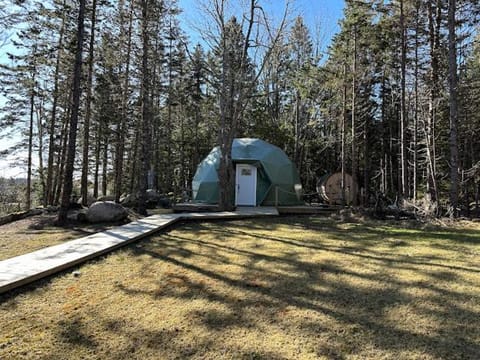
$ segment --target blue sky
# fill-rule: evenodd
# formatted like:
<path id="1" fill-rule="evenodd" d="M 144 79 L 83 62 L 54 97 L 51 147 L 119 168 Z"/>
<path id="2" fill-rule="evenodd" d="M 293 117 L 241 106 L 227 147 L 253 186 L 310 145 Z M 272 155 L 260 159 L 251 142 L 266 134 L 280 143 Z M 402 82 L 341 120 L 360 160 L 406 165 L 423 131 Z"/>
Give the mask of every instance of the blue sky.
<path id="1" fill-rule="evenodd" d="M 293 0 L 292 3 L 293 16 L 297 15 L 301 15 L 309 27 L 313 38 L 318 40 L 321 47 L 324 52 L 328 46 L 333 35 L 339 31 L 338 22 L 342 18 L 344 5 L 344 0 Z M 184 29 L 189 36 L 192 42 L 201 42 L 199 34 L 195 29 L 196 26 L 201 27 L 204 16 L 199 4 L 208 3 L 208 0 L 179 0 L 179 5 L 183 10 L 181 17 Z M 282 15 L 285 7 L 285 0 L 262 0 L 260 2 L 267 12 L 278 18 Z M 245 2 L 240 0 L 232 0 L 231 3 L 236 4 Z"/>

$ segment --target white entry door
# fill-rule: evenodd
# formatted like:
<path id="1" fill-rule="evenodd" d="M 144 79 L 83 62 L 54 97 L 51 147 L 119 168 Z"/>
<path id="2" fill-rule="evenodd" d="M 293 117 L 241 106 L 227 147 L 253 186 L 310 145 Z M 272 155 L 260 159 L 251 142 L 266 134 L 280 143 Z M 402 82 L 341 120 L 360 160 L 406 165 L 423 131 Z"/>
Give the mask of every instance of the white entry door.
<path id="1" fill-rule="evenodd" d="M 256 206 L 256 196 L 257 174 L 257 168 L 251 165 L 245 164 L 236 164 L 236 205 L 245 206 Z"/>

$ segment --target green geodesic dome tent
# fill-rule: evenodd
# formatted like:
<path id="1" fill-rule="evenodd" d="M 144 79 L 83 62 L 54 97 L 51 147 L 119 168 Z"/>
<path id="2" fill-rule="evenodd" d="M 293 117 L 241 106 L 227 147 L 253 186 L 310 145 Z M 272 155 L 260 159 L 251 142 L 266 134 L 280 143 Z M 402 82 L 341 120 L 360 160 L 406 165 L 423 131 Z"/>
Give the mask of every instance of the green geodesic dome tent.
<path id="1" fill-rule="evenodd" d="M 257 206 L 273 206 L 277 201 L 277 205 L 303 205 L 301 198 L 301 184 L 297 169 L 284 152 L 279 148 L 260 139 L 246 138 L 240 139 L 234 139 L 232 146 L 232 160 L 234 164 L 249 164 L 257 168 L 256 202 Z M 220 160 L 220 148 L 216 146 L 198 166 L 192 182 L 193 198 L 194 202 L 213 204 L 218 203 L 219 191 L 218 171 Z"/>

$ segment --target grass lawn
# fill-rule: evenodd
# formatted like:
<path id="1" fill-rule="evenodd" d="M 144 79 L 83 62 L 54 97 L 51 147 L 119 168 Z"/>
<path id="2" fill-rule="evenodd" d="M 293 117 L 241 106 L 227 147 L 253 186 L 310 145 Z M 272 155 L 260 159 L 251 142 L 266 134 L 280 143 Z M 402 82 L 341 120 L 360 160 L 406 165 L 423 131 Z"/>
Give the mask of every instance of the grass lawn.
<path id="1" fill-rule="evenodd" d="M 77 222 L 71 222 L 65 227 L 58 227 L 54 225 L 57 215 L 53 214 L 46 215 L 42 215 L 27 218 L 0 226 L 0 261 L 68 241 L 91 235 L 97 232 L 103 231 L 122 224 L 102 223 L 95 223 L 93 224 Z M 171 209 L 153 209 L 149 211 L 149 215 L 171 213 Z M 132 211 L 130 218 L 134 220 L 138 219 Z"/>
<path id="2" fill-rule="evenodd" d="M 0 226 L 0 261 L 16 256 L 21 255 L 71 240 L 90 235 L 97 232 L 113 227 L 109 224 L 81 224 L 78 226 L 72 226 L 60 228 L 53 225 L 56 216 L 52 215 L 42 215 L 24 219 Z"/>
<path id="3" fill-rule="evenodd" d="M 53 359 L 329 359 L 479 359 L 480 352 L 480 224 L 464 223 L 452 228 L 417 229 L 412 225 L 396 223 L 347 223 L 321 217 L 282 217 L 270 219 L 183 224 L 165 233 L 146 239 L 79 268 L 80 276 L 67 272 L 0 298 L 0 359 L 38 358 Z"/>

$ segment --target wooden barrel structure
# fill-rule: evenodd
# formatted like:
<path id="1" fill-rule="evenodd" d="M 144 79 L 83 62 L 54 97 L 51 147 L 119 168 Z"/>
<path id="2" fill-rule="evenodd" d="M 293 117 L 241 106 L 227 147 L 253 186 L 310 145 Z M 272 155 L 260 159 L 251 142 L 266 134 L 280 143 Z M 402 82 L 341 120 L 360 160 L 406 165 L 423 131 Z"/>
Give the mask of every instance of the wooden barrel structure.
<path id="1" fill-rule="evenodd" d="M 317 191 L 324 201 L 325 201 L 332 205 L 341 205 L 345 203 L 347 205 L 351 204 L 358 189 L 357 184 L 354 184 L 352 176 L 349 174 L 345 173 L 345 201 L 343 201 L 342 192 L 342 176 L 341 172 L 337 172 L 332 174 L 328 174 L 320 178 L 317 183 Z"/>

